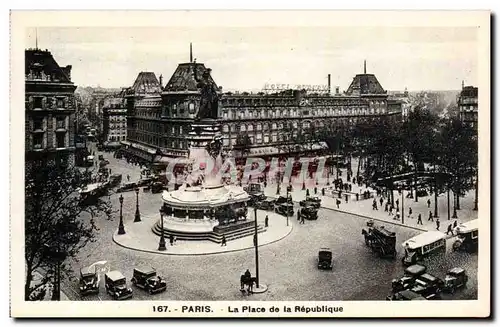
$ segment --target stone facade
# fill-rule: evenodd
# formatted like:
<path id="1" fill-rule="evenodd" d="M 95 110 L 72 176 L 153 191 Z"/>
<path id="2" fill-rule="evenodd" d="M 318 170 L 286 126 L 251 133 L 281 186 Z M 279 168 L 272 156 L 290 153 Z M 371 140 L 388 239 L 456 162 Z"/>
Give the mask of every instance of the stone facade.
<path id="1" fill-rule="evenodd" d="M 35 160 L 42 154 L 48 154 L 61 160 L 70 165 L 74 164 L 75 138 L 75 103 L 74 92 L 76 87 L 71 80 L 71 66 L 60 67 L 48 50 L 28 49 L 25 54 L 25 145 L 26 161 Z"/>
<path id="2" fill-rule="evenodd" d="M 478 116 L 478 88 L 471 86 L 466 86 L 462 85 L 462 89 L 457 102 L 458 102 L 459 112 L 460 118 L 463 122 L 468 123 L 477 128 Z"/>

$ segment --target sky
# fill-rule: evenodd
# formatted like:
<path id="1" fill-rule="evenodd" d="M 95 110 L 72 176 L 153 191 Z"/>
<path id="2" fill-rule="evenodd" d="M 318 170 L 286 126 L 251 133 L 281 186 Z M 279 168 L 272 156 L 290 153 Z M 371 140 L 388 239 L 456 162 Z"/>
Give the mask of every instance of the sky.
<path id="1" fill-rule="evenodd" d="M 332 89 L 338 85 L 341 91 L 346 90 L 355 75 L 363 72 L 363 61 L 367 60 L 367 73 L 374 73 L 385 90 L 393 90 L 456 90 L 460 89 L 463 79 L 467 85 L 478 85 L 478 72 L 477 29 L 469 27 L 302 27 L 189 27 L 135 27 L 31 28 L 26 30 L 26 48 L 34 48 L 38 38 L 38 48 L 50 50 L 60 66 L 72 65 L 72 81 L 79 86 L 127 87 L 132 85 L 139 72 L 150 71 L 163 76 L 163 85 L 167 82 L 179 63 L 189 62 L 189 43 L 193 43 L 193 57 L 211 69 L 215 82 L 225 90 L 261 90 L 265 84 L 292 84 L 327 85 L 327 75 L 331 73 Z"/>

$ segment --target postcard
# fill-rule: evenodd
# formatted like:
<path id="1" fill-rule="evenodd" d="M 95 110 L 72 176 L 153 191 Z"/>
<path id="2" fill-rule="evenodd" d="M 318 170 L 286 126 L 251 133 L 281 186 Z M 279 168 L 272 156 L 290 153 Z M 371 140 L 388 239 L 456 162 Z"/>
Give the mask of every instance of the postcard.
<path id="1" fill-rule="evenodd" d="M 310 318 L 385 317 L 489 317 L 491 304 L 490 257 L 490 11 L 11 11 L 11 232 L 11 317 L 229 317 Z"/>

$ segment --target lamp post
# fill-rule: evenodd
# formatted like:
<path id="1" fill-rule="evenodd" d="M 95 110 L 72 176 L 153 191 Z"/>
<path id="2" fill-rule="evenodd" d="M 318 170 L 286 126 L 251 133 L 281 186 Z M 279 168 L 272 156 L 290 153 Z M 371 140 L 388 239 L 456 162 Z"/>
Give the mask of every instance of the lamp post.
<path id="1" fill-rule="evenodd" d="M 279 195 L 280 193 L 280 187 L 281 177 L 279 171 L 276 173 L 277 179 L 277 188 L 276 195 Z"/>
<path id="2" fill-rule="evenodd" d="M 255 229 L 254 241 L 255 249 L 256 271 L 256 287 L 258 290 L 259 286 L 259 273 L 258 246 L 258 241 L 257 214 L 257 209 L 258 208 L 254 207 L 254 218 L 255 225 L 254 223 Z"/>
<path id="3" fill-rule="evenodd" d="M 447 195 L 447 215 L 449 221 L 450 219 L 450 189 L 448 184 Z"/>
<path id="4" fill-rule="evenodd" d="M 136 209 L 134 222 L 141 222 L 139 207 L 138 197 L 139 193 L 139 189 L 138 186 L 135 190 L 136 196 Z"/>
<path id="5" fill-rule="evenodd" d="M 164 212 L 162 208 L 160 208 L 160 219 L 161 225 L 160 223 L 161 229 L 161 236 L 160 238 L 158 250 L 161 251 L 165 251 L 166 249 L 166 245 L 164 235 L 164 227 L 163 222 Z"/>
<path id="6" fill-rule="evenodd" d="M 120 195 L 119 199 L 120 205 L 120 218 L 118 230 L 118 234 L 121 235 L 126 234 L 124 227 L 123 220 L 122 210 L 123 204 L 123 199 L 124 201 L 123 195 Z"/>
<path id="7" fill-rule="evenodd" d="M 405 198 L 404 193 L 404 188 L 402 188 L 401 193 L 402 194 L 401 199 L 401 212 L 402 214 L 401 213 L 402 224 L 404 224 L 404 196 Z"/>
<path id="8" fill-rule="evenodd" d="M 286 225 L 289 226 L 289 220 L 288 209 L 286 212 Z M 289 192 L 289 187 L 287 187 L 287 192 L 286 196 L 287 196 L 286 198 L 288 202 Z"/>

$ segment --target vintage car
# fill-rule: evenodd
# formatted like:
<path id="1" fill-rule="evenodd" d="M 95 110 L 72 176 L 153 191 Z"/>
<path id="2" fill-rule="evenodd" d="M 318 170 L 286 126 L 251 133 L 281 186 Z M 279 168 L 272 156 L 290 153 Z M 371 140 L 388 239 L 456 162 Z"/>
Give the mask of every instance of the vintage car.
<path id="1" fill-rule="evenodd" d="M 456 228 L 457 236 L 457 240 L 453 244 L 453 250 L 458 251 L 475 252 L 478 248 L 478 218 L 461 224 Z"/>
<path id="2" fill-rule="evenodd" d="M 449 270 L 445 277 L 444 283 L 444 287 L 443 289 L 445 292 L 454 293 L 458 288 L 465 287 L 468 280 L 468 277 L 464 269 L 460 268 L 454 268 Z"/>
<path id="3" fill-rule="evenodd" d="M 287 203 L 283 203 L 275 206 L 275 212 L 279 214 L 281 214 L 285 216 L 289 216 L 289 217 L 294 215 L 294 209 L 293 204 Z"/>
<path id="4" fill-rule="evenodd" d="M 313 206 L 306 206 L 299 209 L 300 211 L 301 216 L 302 216 L 307 220 L 317 220 L 318 218 L 318 209 Z"/>
<path id="5" fill-rule="evenodd" d="M 330 248 L 320 248 L 319 252 L 318 253 L 318 268 L 321 269 L 332 269 L 332 252 Z"/>
<path id="6" fill-rule="evenodd" d="M 81 295 L 92 294 L 92 293 L 96 294 L 99 293 L 99 279 L 96 270 L 95 265 L 90 267 L 84 267 L 80 269 L 79 291 Z"/>
<path id="7" fill-rule="evenodd" d="M 398 292 L 403 290 L 408 289 L 414 286 L 416 278 L 425 273 L 427 269 L 425 266 L 416 264 L 411 266 L 407 267 L 404 272 L 404 276 L 397 279 L 392 279 L 392 292 Z"/>
<path id="8" fill-rule="evenodd" d="M 423 300 L 427 300 L 427 299 L 419 294 L 414 292 L 410 290 L 404 290 L 388 296 L 387 296 L 386 300 L 391 301 L 408 301 Z"/>
<path id="9" fill-rule="evenodd" d="M 261 183 L 254 183 L 252 182 L 247 185 L 243 187 L 244 191 L 248 193 L 251 196 L 264 193 L 264 185 Z"/>
<path id="10" fill-rule="evenodd" d="M 255 194 L 250 194 L 250 199 L 248 202 L 249 205 L 251 206 L 255 206 L 261 201 L 266 199 L 266 196 L 263 194 L 265 193 L 253 193 Z"/>
<path id="11" fill-rule="evenodd" d="M 111 271 L 105 274 L 105 284 L 106 292 L 112 296 L 114 300 L 122 300 L 126 299 L 131 298 L 133 294 L 132 289 L 127 286 L 126 279 L 121 272 L 117 271 Z"/>
<path id="12" fill-rule="evenodd" d="M 260 201 L 256 203 L 256 207 L 259 209 L 264 210 L 274 210 L 275 202 L 275 200 L 271 198 L 267 198 L 265 199 Z"/>
<path id="13" fill-rule="evenodd" d="M 129 183 L 122 184 L 122 186 L 117 189 L 118 194 L 119 193 L 122 192 L 133 191 L 137 188 L 137 184 L 133 182 L 129 182 Z"/>
<path id="14" fill-rule="evenodd" d="M 135 286 L 143 289 L 147 291 L 151 294 L 162 292 L 166 290 L 166 281 L 161 277 L 157 275 L 155 270 L 151 268 L 146 267 L 142 268 L 135 268 L 133 271 L 133 276 L 131 281 Z"/>
<path id="15" fill-rule="evenodd" d="M 444 233 L 437 231 L 429 231 L 420 234 L 402 243 L 402 245 L 405 250 L 405 254 L 402 260 L 403 265 L 409 266 L 415 264 L 423 258 L 429 255 L 440 251 L 445 252 L 446 248 L 446 236 Z"/>
<path id="16" fill-rule="evenodd" d="M 288 197 L 280 196 L 276 199 L 275 204 L 278 205 L 286 203 L 293 204 L 293 201 L 291 197 Z"/>
<path id="17" fill-rule="evenodd" d="M 163 192 L 164 189 L 165 191 L 165 187 L 163 183 L 161 182 L 153 182 L 151 185 L 151 193 L 159 193 Z"/>
<path id="18" fill-rule="evenodd" d="M 440 296 L 441 288 L 438 287 L 437 284 L 427 283 L 423 281 L 420 279 L 416 279 L 415 282 L 414 286 L 409 289 L 410 290 L 415 293 L 419 294 L 424 297 L 428 300 L 436 300 L 441 298 Z"/>
<path id="19" fill-rule="evenodd" d="M 317 197 L 306 197 L 306 199 L 299 202 L 299 205 L 302 206 L 312 206 L 318 209 L 321 207 L 321 199 Z"/>

